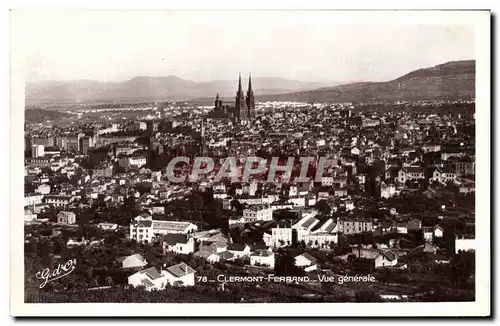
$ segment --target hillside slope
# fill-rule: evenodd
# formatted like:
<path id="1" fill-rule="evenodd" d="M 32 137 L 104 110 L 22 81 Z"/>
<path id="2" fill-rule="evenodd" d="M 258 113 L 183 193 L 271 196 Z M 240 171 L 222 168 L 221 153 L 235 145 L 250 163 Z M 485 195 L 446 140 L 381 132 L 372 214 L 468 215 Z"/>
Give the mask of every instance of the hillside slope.
<path id="1" fill-rule="evenodd" d="M 452 99 L 470 99 L 475 97 L 475 61 L 470 61 L 455 61 L 429 68 L 416 70 L 396 79 L 386 82 L 371 82 L 355 83 L 314 90 L 263 96 L 257 96 L 258 101 L 288 101 L 311 102 L 387 102 L 401 100 Z"/>

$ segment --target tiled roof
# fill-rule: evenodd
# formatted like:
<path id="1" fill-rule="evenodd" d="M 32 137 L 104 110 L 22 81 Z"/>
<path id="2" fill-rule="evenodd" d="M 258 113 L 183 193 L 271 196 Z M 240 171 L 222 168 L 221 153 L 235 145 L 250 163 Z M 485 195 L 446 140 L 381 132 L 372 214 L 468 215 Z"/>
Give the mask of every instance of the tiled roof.
<path id="1" fill-rule="evenodd" d="M 267 250 L 263 249 L 259 249 L 257 250 L 251 254 L 251 256 L 255 256 L 268 257 L 272 255 L 273 255 L 273 253 Z"/>
<path id="2" fill-rule="evenodd" d="M 143 274 L 147 275 L 150 278 L 154 280 L 154 279 L 161 278 L 162 276 L 157 270 L 155 267 L 151 267 L 144 270 L 141 270 L 140 273 Z"/>
<path id="3" fill-rule="evenodd" d="M 397 255 L 393 252 L 390 250 L 385 250 L 387 251 L 383 251 L 381 254 L 387 258 L 388 260 L 392 261 L 396 259 L 397 257 Z"/>
<path id="4" fill-rule="evenodd" d="M 169 230 L 175 232 L 177 232 L 185 230 L 191 223 L 192 222 L 173 221 L 169 221 L 153 220 L 153 228 L 157 230 Z"/>
<path id="5" fill-rule="evenodd" d="M 145 285 L 147 287 L 153 287 L 154 285 L 154 283 L 153 283 L 147 279 L 142 279 L 141 281 L 143 285 Z"/>
<path id="6" fill-rule="evenodd" d="M 193 273 L 195 273 L 195 270 L 183 262 L 182 263 L 172 266 L 165 270 L 176 277 L 180 277 Z"/>
<path id="7" fill-rule="evenodd" d="M 315 264 L 317 261 L 317 259 L 308 253 L 306 252 L 301 255 L 301 256 L 305 257 L 308 260 L 313 264 Z"/>
<path id="8" fill-rule="evenodd" d="M 163 236 L 163 242 L 165 242 L 169 245 L 174 245 L 178 243 L 182 243 L 184 244 L 188 242 L 188 238 L 184 235 L 180 234 L 167 234 Z"/>
<path id="9" fill-rule="evenodd" d="M 245 244 L 233 243 L 232 244 L 228 244 L 227 250 L 230 251 L 242 251 L 244 250 L 246 246 Z"/>
<path id="10" fill-rule="evenodd" d="M 234 253 L 233 255 L 232 253 L 228 251 L 224 251 L 217 254 L 219 255 L 221 259 L 225 260 L 230 259 L 234 257 Z"/>
<path id="11" fill-rule="evenodd" d="M 136 227 L 151 227 L 152 225 L 152 221 L 150 220 L 146 220 L 142 221 L 136 221 L 133 225 Z"/>

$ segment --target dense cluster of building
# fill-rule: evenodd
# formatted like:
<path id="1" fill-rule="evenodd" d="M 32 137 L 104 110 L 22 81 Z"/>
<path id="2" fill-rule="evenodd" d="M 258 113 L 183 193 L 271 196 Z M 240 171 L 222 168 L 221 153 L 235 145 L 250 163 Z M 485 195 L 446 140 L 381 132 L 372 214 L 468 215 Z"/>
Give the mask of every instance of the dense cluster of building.
<path id="1" fill-rule="evenodd" d="M 353 104 L 289 105 L 263 109 L 256 106 L 250 79 L 246 98 L 243 93 L 240 79 L 235 101 L 227 104 L 217 96 L 213 110 L 207 114 L 186 114 L 173 120 L 166 118 L 64 127 L 36 125 L 26 125 L 25 166 L 25 222 L 32 224 L 41 223 L 44 211 L 57 210 L 54 227 L 79 227 L 78 210 L 100 201 L 111 207 L 123 207 L 130 197 L 142 213 L 125 224 L 111 219 L 95 226 L 111 233 L 124 228 L 127 240 L 162 246 L 164 252 L 195 256 L 209 264 L 245 260 L 250 265 L 274 268 L 277 249 L 302 248 L 304 252 L 294 258 L 297 266 L 308 272 L 314 271 L 320 263 L 314 256 L 315 251 L 335 249 L 349 236 L 421 233 L 425 243 L 421 249 L 437 252 L 436 240 L 446 232 L 438 222 L 428 226 L 422 218 L 396 212 L 385 206 L 388 200 L 396 200 L 401 196 L 418 193 L 425 197 L 446 189 L 462 196 L 473 194 L 475 185 L 474 120 L 465 115 L 424 114 L 406 111 L 381 113 L 359 112 Z M 214 182 L 220 161 L 229 156 L 235 157 L 241 170 L 248 157 L 311 157 L 310 170 L 318 169 L 319 158 L 327 158 L 321 180 L 296 183 L 280 176 L 272 183 L 264 182 L 269 168 L 245 182 Z M 193 269 L 184 263 L 166 268 L 149 267 L 140 254 L 122 259 L 124 268 L 138 268 L 129 278 L 129 285 L 143 285 L 148 289 L 161 289 L 168 285 L 195 285 Z M 209 192 L 214 200 L 219 202 L 227 219 L 223 228 L 198 219 L 183 218 L 170 213 L 168 207 L 179 200 L 188 200 L 196 192 Z M 396 240 L 374 246 L 352 245 L 351 255 L 372 261 L 375 268 L 404 268 L 408 260 L 400 259 L 418 248 L 404 248 Z M 216 168 L 194 182 L 171 183 L 166 176 L 166 165 L 175 156 L 210 156 L 216 163 Z M 474 249 L 474 234 L 454 234 L 456 251 Z M 382 214 L 371 215 L 364 209 L 366 199 L 375 199 Z M 179 175 L 190 171 L 190 165 L 177 165 L 174 174 Z M 85 245 L 86 241 L 73 240 L 69 245 Z M 248 234 L 252 234 L 252 241 L 241 240 Z"/>

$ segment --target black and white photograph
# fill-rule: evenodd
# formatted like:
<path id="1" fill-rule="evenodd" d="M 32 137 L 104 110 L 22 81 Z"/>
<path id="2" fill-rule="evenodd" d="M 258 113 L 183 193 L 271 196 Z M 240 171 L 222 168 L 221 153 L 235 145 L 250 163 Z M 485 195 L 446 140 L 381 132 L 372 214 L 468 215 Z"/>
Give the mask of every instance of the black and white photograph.
<path id="1" fill-rule="evenodd" d="M 133 315 L 175 316 L 248 314 L 269 316 L 320 315 L 409 315 L 488 316 L 490 310 L 490 11 L 452 11 L 214 10 L 76 10 L 20 9 L 11 11 L 11 112 L 15 128 L 11 129 L 11 257 L 12 271 L 11 315 L 82 315 L 82 304 L 94 304 L 84 315 L 106 316 Z M 394 311 L 395 303 L 409 305 Z M 345 311 L 343 304 L 357 304 Z M 149 304 L 165 304 L 160 310 Z"/>

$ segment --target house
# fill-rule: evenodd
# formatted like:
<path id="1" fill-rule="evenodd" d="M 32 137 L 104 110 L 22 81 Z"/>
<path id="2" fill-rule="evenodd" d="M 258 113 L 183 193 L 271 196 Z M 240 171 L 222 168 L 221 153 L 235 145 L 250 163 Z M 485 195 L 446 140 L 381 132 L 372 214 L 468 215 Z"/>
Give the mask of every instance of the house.
<path id="1" fill-rule="evenodd" d="M 134 219 L 130 225 L 130 238 L 139 242 L 151 243 L 154 239 L 156 235 L 175 234 L 186 234 L 195 232 L 198 228 L 195 224 L 187 221 L 175 221 L 153 220 L 151 215 L 143 214 Z"/>
<path id="2" fill-rule="evenodd" d="M 153 220 L 134 220 L 130 225 L 130 239 L 139 242 L 147 243 L 151 243 L 154 237 L 153 228 Z"/>
<path id="3" fill-rule="evenodd" d="M 457 254 L 461 251 L 474 251 L 475 249 L 475 236 L 473 235 L 466 235 L 458 236 L 458 234 L 455 238 L 455 253 Z"/>
<path id="4" fill-rule="evenodd" d="M 337 197 L 346 197 L 348 193 L 347 192 L 347 188 L 342 188 L 340 189 L 335 189 L 334 192 L 334 196 Z"/>
<path id="5" fill-rule="evenodd" d="M 124 269 L 131 269 L 142 268 L 146 266 L 147 262 L 145 258 L 144 258 L 139 254 L 133 254 L 133 255 L 121 257 L 117 258 L 116 261 L 121 264 L 123 270 Z"/>
<path id="6" fill-rule="evenodd" d="M 384 250 L 376 249 L 367 249 L 359 247 L 353 247 L 352 252 L 357 258 L 361 258 L 368 259 L 373 261 L 373 265 L 375 268 L 392 267 L 398 264 L 398 256 L 393 250 L 389 249 Z"/>
<path id="7" fill-rule="evenodd" d="M 39 186 L 38 185 L 37 192 L 43 195 L 49 194 L 51 190 L 51 189 L 50 185 L 46 184 L 43 184 Z"/>
<path id="8" fill-rule="evenodd" d="M 408 232 L 408 224 L 403 222 L 399 222 L 401 223 L 396 223 L 395 226 L 396 232 L 399 233 L 407 234 Z"/>
<path id="9" fill-rule="evenodd" d="M 217 254 L 219 256 L 219 260 L 224 261 L 231 261 L 235 259 L 236 258 L 234 254 L 232 252 L 228 251 L 224 251 Z"/>
<path id="10" fill-rule="evenodd" d="M 173 286 L 195 286 L 195 270 L 183 262 L 182 263 L 169 267 L 164 270 L 160 273 L 165 276 L 169 284 Z"/>
<path id="11" fill-rule="evenodd" d="M 381 185 L 380 190 L 380 194 L 381 198 L 383 198 L 387 199 L 392 197 L 396 195 L 396 189 L 394 185 L 392 184 L 387 184 L 384 182 L 382 182 Z"/>
<path id="12" fill-rule="evenodd" d="M 44 195 L 39 193 L 33 193 L 25 195 L 24 200 L 24 206 L 31 206 L 41 204 L 44 197 Z"/>
<path id="13" fill-rule="evenodd" d="M 267 249 L 260 249 L 256 250 L 250 254 L 250 264 L 253 265 L 260 265 L 267 266 L 271 268 L 274 268 L 275 264 L 275 256 L 273 252 L 271 250 Z"/>
<path id="14" fill-rule="evenodd" d="M 345 208 L 347 211 L 351 211 L 354 210 L 354 202 L 350 200 L 346 200 L 348 201 L 345 201 Z"/>
<path id="15" fill-rule="evenodd" d="M 60 224 L 75 224 L 76 222 L 76 217 L 75 213 L 67 211 L 62 211 L 57 214 L 57 223 Z"/>
<path id="16" fill-rule="evenodd" d="M 321 185 L 324 187 L 328 187 L 333 185 L 334 183 L 334 177 L 332 176 L 324 176 L 322 177 L 321 178 Z"/>
<path id="17" fill-rule="evenodd" d="M 248 245 L 235 243 L 230 243 L 232 244 L 228 244 L 227 251 L 233 254 L 235 258 L 242 258 L 249 255 L 250 253 L 250 248 Z"/>
<path id="18" fill-rule="evenodd" d="M 411 255 L 418 253 L 426 253 L 435 255 L 438 249 L 437 247 L 430 244 L 430 243 L 427 242 L 415 248 L 411 251 Z"/>
<path id="19" fill-rule="evenodd" d="M 455 162 L 455 172 L 457 176 L 463 176 L 474 175 L 475 173 L 475 162 L 468 157 L 465 157 Z"/>
<path id="20" fill-rule="evenodd" d="M 114 223 L 99 223 L 97 226 L 101 229 L 105 231 L 116 231 L 118 227 L 118 224 Z"/>
<path id="21" fill-rule="evenodd" d="M 161 290 L 165 288 L 169 282 L 168 278 L 164 275 L 159 273 L 155 267 L 150 267 L 150 268 L 139 271 L 132 275 L 128 277 L 128 284 L 135 287 L 140 286 L 144 286 L 147 291 L 157 290 Z"/>
<path id="22" fill-rule="evenodd" d="M 69 247 L 78 246 L 84 246 L 89 242 L 83 238 L 69 238 L 67 243 L 65 244 Z"/>
<path id="23" fill-rule="evenodd" d="M 372 232 L 372 224 L 373 224 L 371 219 L 355 218 L 338 218 L 338 232 L 346 234 L 354 234 L 366 232 Z"/>
<path id="24" fill-rule="evenodd" d="M 388 293 L 383 293 L 379 294 L 380 299 L 390 301 L 397 301 L 409 299 L 407 294 L 392 293 L 386 292 Z"/>
<path id="25" fill-rule="evenodd" d="M 427 242 L 431 242 L 433 241 L 434 233 L 434 229 L 431 227 L 424 227 L 422 228 L 423 236 L 424 240 Z"/>
<path id="26" fill-rule="evenodd" d="M 163 250 L 165 254 L 168 251 L 174 252 L 180 254 L 190 254 L 195 252 L 195 242 L 194 238 L 190 237 L 189 238 L 185 235 L 181 234 L 167 234 L 163 236 Z"/>
<path id="27" fill-rule="evenodd" d="M 439 238 L 443 237 L 444 230 L 441 226 L 437 225 L 436 225 L 433 230 L 433 233 L 434 237 Z"/>
<path id="28" fill-rule="evenodd" d="M 48 195 L 44 197 L 46 204 L 50 204 L 56 207 L 63 207 L 69 205 L 73 198 L 72 196 L 60 195 Z"/>
<path id="29" fill-rule="evenodd" d="M 119 166 L 126 168 L 133 167 L 140 168 L 147 164 L 147 158 L 141 155 L 137 155 L 139 156 L 122 157 L 119 161 Z"/>
<path id="30" fill-rule="evenodd" d="M 259 221 L 269 221 L 273 219 L 273 212 L 272 208 L 264 205 L 253 205 L 243 210 L 243 218 L 245 219 L 245 223 L 249 223 Z"/>
<path id="31" fill-rule="evenodd" d="M 475 183 L 473 182 L 464 182 L 459 188 L 459 193 L 462 194 L 466 194 L 475 192 Z"/>
<path id="32" fill-rule="evenodd" d="M 228 222 L 229 226 L 236 225 L 241 225 L 245 224 L 245 217 L 241 216 L 234 215 L 236 216 L 231 216 L 228 220 Z"/>
<path id="33" fill-rule="evenodd" d="M 312 271 L 317 270 L 317 262 L 316 258 L 315 258 L 308 253 L 304 253 L 304 254 L 299 255 L 294 258 L 296 266 L 301 268 L 305 270 L 304 271 L 308 272 Z"/>
<path id="34" fill-rule="evenodd" d="M 271 236 L 266 236 L 266 233 L 264 233 L 263 239 L 267 247 L 268 246 L 278 247 L 292 244 L 292 234 L 297 234 L 297 230 L 295 228 L 287 227 L 282 227 L 278 224 L 277 228 L 271 228 Z"/>
<path id="35" fill-rule="evenodd" d="M 213 253 L 218 253 L 227 250 L 228 242 L 219 240 L 214 241 L 206 240 L 207 241 L 202 241 L 199 246 L 199 251 L 203 251 Z"/>
<path id="36" fill-rule="evenodd" d="M 321 233 L 313 233 L 306 235 L 303 239 L 307 246 L 313 248 L 332 248 L 332 245 L 338 243 L 338 236 L 339 236 L 337 232 L 331 233 L 323 232 Z"/>
<path id="37" fill-rule="evenodd" d="M 409 181 L 424 179 L 424 172 L 423 168 L 410 166 L 410 167 L 403 168 L 398 171 L 398 178 L 397 176 L 398 182 L 399 182 L 403 184 L 407 182 L 405 181 L 411 180 Z"/>
<path id="38" fill-rule="evenodd" d="M 407 227 L 408 231 L 417 231 L 421 229 L 422 221 L 418 219 L 412 218 L 410 219 L 409 219 L 407 223 Z"/>
<path id="39" fill-rule="evenodd" d="M 221 258 L 220 257 L 217 253 L 211 252 L 212 251 L 199 250 L 193 254 L 193 256 L 207 260 L 210 263 L 214 263 L 219 262 Z"/>
<path id="40" fill-rule="evenodd" d="M 434 170 L 432 176 L 432 181 L 436 181 L 445 184 L 449 182 L 453 182 L 457 180 L 457 175 L 453 168 L 449 167 L 445 167 L 443 168 L 439 168 Z"/>
<path id="41" fill-rule="evenodd" d="M 375 259 L 375 268 L 379 268 L 395 266 L 398 262 L 398 258 L 396 254 L 393 251 L 389 250 L 384 250 L 379 253 L 379 254 Z"/>

